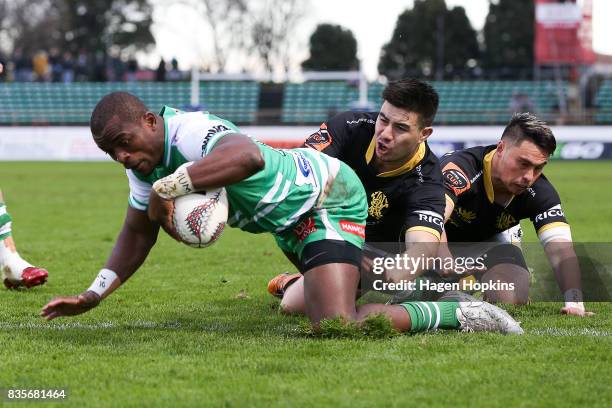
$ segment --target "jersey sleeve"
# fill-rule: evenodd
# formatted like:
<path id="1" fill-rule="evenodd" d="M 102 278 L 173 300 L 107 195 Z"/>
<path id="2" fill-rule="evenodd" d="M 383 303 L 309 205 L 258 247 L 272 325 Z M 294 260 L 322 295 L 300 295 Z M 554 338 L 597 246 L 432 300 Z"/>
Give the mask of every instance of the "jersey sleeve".
<path id="1" fill-rule="evenodd" d="M 474 177 L 475 169 L 473 164 L 466 158 L 461 155 L 461 152 L 452 152 L 445 155 L 441 158 L 442 177 L 443 179 L 444 189 L 446 197 L 456 204 L 458 197 L 470 189 L 472 185 L 470 180 Z"/>
<path id="2" fill-rule="evenodd" d="M 444 211 L 445 207 L 444 188 L 439 178 L 434 177 L 430 179 L 425 179 L 423 184 L 419 184 L 411 188 L 410 194 L 406 202 L 405 223 L 407 231 L 424 231 L 429 232 L 439 239 L 444 227 Z M 438 173 L 440 168 L 436 166 Z"/>
<path id="3" fill-rule="evenodd" d="M 128 201 L 129 206 L 137 210 L 146 211 L 148 207 L 149 200 L 149 196 L 152 189 L 152 184 L 139 179 L 131 170 L 125 170 L 128 178 L 129 188 L 130 191 Z"/>
<path id="4" fill-rule="evenodd" d="M 309 136 L 304 143 L 303 147 L 308 147 L 322 152 L 330 156 L 343 160 L 344 153 L 350 136 L 346 124 L 346 114 L 340 114 L 321 124 L 318 131 Z"/>
<path id="5" fill-rule="evenodd" d="M 542 175 L 527 194 L 532 194 L 529 209 L 529 216 L 539 237 L 547 237 L 551 233 L 545 234 L 546 231 L 555 228 L 560 227 L 569 229 L 569 225 L 561 206 L 561 201 L 557 192 L 550 182 Z"/>

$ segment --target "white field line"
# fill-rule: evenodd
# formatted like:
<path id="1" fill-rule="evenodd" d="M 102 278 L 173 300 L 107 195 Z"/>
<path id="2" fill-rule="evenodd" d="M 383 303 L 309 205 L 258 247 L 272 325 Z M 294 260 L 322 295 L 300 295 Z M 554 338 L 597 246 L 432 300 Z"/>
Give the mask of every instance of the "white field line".
<path id="1" fill-rule="evenodd" d="M 102 322 L 96 323 L 82 323 L 78 322 L 66 323 L 0 323 L 0 330 L 18 330 L 27 329 L 60 330 L 79 329 L 92 330 L 121 328 L 128 329 L 173 329 L 195 327 L 197 325 L 184 325 L 179 322 L 168 322 L 162 323 L 150 321 L 141 321 L 136 321 L 125 323 Z"/>
<path id="2" fill-rule="evenodd" d="M 82 323 L 78 322 L 66 323 L 0 323 L 0 330 L 30 330 L 34 329 L 49 330 L 63 330 L 80 329 L 84 330 L 127 329 L 155 329 L 166 330 L 170 329 L 174 330 L 179 329 L 195 329 L 210 330 L 211 326 L 194 324 L 184 324 L 180 322 L 159 322 L 138 320 L 133 322 L 121 323 L 106 322 L 92 323 Z M 612 336 L 612 332 L 604 330 L 599 330 L 587 328 L 538 328 L 526 331 L 525 335 L 546 336 L 558 336 L 577 337 L 581 336 L 602 337 L 607 337 Z"/>
<path id="3" fill-rule="evenodd" d="M 526 330 L 526 334 L 542 336 L 584 336 L 601 337 L 605 337 L 612 336 L 612 332 L 603 330 L 599 330 L 588 328 L 557 328 L 549 327 L 547 328 L 539 328 L 531 330 Z"/>

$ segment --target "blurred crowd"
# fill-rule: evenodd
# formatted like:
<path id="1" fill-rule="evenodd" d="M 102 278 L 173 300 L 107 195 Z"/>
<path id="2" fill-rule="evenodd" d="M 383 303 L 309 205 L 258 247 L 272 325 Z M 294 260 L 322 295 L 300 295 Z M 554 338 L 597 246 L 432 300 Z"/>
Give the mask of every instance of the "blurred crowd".
<path id="1" fill-rule="evenodd" d="M 74 54 L 68 51 L 61 51 L 57 49 L 52 49 L 48 51 L 42 50 L 32 54 L 25 53 L 20 49 L 16 49 L 12 55 L 7 57 L 0 54 L 0 62 L 4 67 L 4 71 L 0 75 L 0 81 L 11 82 L 61 82 L 65 83 L 90 81 L 95 82 L 138 81 L 175 81 L 184 79 L 184 73 L 179 70 L 178 62 L 174 57 L 168 64 L 162 57 L 156 70 L 140 68 L 135 58 L 125 60 L 115 55 L 106 55 L 102 53 L 93 54 L 83 51 Z"/>

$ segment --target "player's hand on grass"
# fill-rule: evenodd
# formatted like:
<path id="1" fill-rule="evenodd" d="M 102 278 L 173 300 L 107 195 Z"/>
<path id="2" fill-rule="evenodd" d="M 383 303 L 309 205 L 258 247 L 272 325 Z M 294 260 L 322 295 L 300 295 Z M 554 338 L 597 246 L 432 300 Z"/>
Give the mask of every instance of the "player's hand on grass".
<path id="1" fill-rule="evenodd" d="M 588 311 L 587 311 L 582 307 L 572 307 L 566 306 L 560 309 L 560 313 L 564 315 L 570 315 L 582 317 L 589 317 L 594 315 L 596 313 Z"/>
<path id="2" fill-rule="evenodd" d="M 159 224 L 163 228 L 165 232 L 176 240 L 181 241 L 174 227 L 173 219 L 174 205 L 173 200 L 167 200 L 160 197 L 155 191 L 151 191 L 148 210 L 148 215 L 150 220 Z"/>
<path id="3" fill-rule="evenodd" d="M 86 312 L 97 306 L 101 302 L 101 297 L 96 293 L 92 291 L 87 291 L 77 296 L 61 297 L 54 299 L 45 305 L 41 311 L 40 315 L 47 320 L 52 320 L 58 317 L 65 316 L 71 316 L 81 314 Z"/>

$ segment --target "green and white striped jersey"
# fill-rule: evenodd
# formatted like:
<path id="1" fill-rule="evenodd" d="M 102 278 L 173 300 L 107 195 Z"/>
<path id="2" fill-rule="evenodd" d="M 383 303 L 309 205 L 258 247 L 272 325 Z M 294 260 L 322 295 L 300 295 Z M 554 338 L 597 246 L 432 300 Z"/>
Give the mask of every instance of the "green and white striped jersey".
<path id="1" fill-rule="evenodd" d="M 281 150 L 272 148 L 262 143 L 256 142 L 265 160 L 265 168 L 247 179 L 225 187 L 230 205 L 228 220 L 229 225 L 252 233 L 269 232 L 281 232 L 292 226 L 302 215 L 314 208 L 320 208 L 325 200 L 330 187 L 341 166 L 338 160 L 311 149 L 295 149 Z M 209 153 L 217 141 L 228 134 L 239 132 L 238 128 L 232 123 L 205 112 L 186 113 L 165 106 L 160 114 L 164 118 L 165 130 L 165 149 L 163 161 L 148 177 L 131 170 L 127 170 L 130 188 L 129 204 L 135 209 L 146 210 L 152 185 L 155 181 L 172 173 L 181 165 L 187 162 L 200 160 Z"/>

